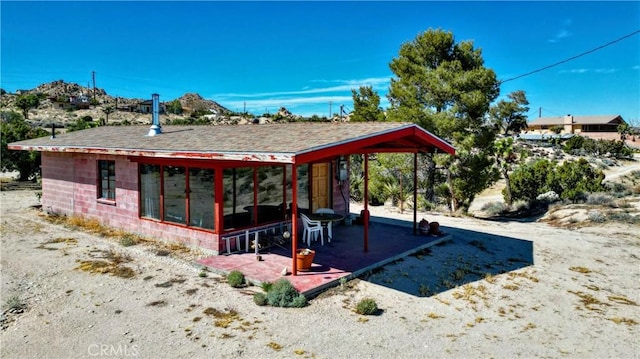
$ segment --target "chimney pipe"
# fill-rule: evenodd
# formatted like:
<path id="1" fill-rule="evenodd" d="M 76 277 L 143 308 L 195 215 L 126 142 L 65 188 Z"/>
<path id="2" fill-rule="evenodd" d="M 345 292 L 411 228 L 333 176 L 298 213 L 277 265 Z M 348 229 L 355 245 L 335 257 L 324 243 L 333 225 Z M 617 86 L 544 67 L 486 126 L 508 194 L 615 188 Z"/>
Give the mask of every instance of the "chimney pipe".
<path id="1" fill-rule="evenodd" d="M 159 118 L 159 94 L 152 94 L 152 124 L 148 134 L 148 136 L 154 136 L 162 133 Z"/>

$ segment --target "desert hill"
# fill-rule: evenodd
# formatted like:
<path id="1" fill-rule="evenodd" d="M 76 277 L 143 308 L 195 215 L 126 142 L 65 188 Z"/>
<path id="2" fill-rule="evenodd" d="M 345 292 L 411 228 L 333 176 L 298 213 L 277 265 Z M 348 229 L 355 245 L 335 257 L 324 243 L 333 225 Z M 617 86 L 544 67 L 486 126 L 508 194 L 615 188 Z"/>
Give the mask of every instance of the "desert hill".
<path id="1" fill-rule="evenodd" d="M 64 128 L 66 124 L 75 122 L 80 119 L 105 122 L 109 124 L 148 124 L 151 120 L 151 113 L 141 105 L 150 99 L 115 97 L 108 94 L 104 89 L 87 87 L 74 83 L 58 80 L 42 84 L 30 90 L 20 90 L 16 94 L 3 92 L 0 101 L 0 111 L 12 111 L 21 112 L 15 103 L 17 97 L 22 94 L 29 93 L 37 94 L 40 98 L 39 106 L 30 110 L 28 121 L 35 126 Z M 165 124 L 181 122 L 197 122 L 201 124 L 229 124 L 266 123 L 280 121 L 296 121 L 303 117 L 291 113 L 284 107 L 272 116 L 255 117 L 250 114 L 236 114 L 215 101 L 207 99 L 196 93 L 187 93 L 176 99 L 161 100 L 161 104 L 165 106 L 177 100 L 183 109 L 181 114 L 161 113 L 160 118 L 161 123 Z"/>

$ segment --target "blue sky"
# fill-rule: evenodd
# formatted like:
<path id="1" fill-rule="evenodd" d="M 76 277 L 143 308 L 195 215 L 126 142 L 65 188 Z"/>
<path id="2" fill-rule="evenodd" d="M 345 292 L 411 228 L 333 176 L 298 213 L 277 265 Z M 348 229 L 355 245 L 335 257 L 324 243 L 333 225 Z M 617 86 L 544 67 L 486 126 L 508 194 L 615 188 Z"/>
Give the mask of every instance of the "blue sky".
<path id="1" fill-rule="evenodd" d="M 640 2 L 364 2 L 150 2 L 24 2 L 1 1 L 1 88 L 12 92 L 59 79 L 86 85 L 91 82 L 92 70 L 96 75 L 96 86 L 113 96 L 147 98 L 158 92 L 162 101 L 169 101 L 189 92 L 195 92 L 234 111 L 246 110 L 255 114 L 274 113 L 283 105 L 294 114 L 328 116 L 339 111 L 340 104 L 352 111 L 351 89 L 371 85 L 382 97 L 382 107 L 388 107 L 386 95 L 391 74 L 388 64 L 396 56 L 402 43 L 410 41 L 428 28 L 452 31 L 457 41 L 470 40 L 483 51 L 486 66 L 493 69 L 501 80 L 506 80 L 575 56 L 640 30 Z M 529 119 L 541 116 L 619 114 L 627 120 L 640 120 L 640 32 L 611 45 L 557 66 L 501 84 L 501 98 L 516 90 L 524 90 L 530 102 Z"/>

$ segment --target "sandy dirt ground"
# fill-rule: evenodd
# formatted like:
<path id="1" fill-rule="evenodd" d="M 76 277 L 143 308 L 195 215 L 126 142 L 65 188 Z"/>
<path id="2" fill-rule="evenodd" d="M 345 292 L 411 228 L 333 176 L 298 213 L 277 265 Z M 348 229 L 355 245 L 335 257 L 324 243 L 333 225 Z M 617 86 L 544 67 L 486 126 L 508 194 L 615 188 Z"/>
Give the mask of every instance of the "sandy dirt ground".
<path id="1" fill-rule="evenodd" d="M 79 358 L 114 357 L 165 358 L 426 358 L 518 357 L 617 358 L 639 358 L 640 329 L 640 227 L 612 224 L 569 230 L 534 222 L 503 222 L 420 213 L 418 217 L 439 222 L 452 236 L 452 240 L 337 287 L 311 300 L 308 306 L 300 309 L 261 307 L 253 303 L 251 294 L 262 291 L 260 287 L 232 288 L 219 276 L 209 272 L 205 278 L 188 255 L 159 255 L 153 247 L 138 245 L 124 247 L 117 241 L 50 223 L 33 207 L 39 203 L 34 191 L 1 191 L 1 358 Z M 78 268 L 92 260 L 105 261 L 125 268 L 130 278 L 84 272 Z M 381 310 L 377 316 L 365 316 L 354 313 L 356 302 L 367 297 L 374 298 Z M 411 213 L 400 214 L 384 207 L 371 207 L 372 215 L 411 219 Z"/>

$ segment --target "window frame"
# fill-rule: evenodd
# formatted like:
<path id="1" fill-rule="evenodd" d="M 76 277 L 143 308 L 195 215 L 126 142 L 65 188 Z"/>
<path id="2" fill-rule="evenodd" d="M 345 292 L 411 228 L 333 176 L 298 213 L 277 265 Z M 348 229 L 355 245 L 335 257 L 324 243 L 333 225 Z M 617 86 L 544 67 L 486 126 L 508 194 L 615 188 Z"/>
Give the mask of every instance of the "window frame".
<path id="1" fill-rule="evenodd" d="M 97 160 L 97 200 L 100 202 L 110 204 L 116 204 L 116 160 Z M 104 168 L 107 172 L 107 176 L 103 179 L 103 164 L 107 166 Z M 105 189 L 103 183 L 106 179 L 107 186 L 106 191 L 107 195 L 105 198 L 104 193 Z"/>

